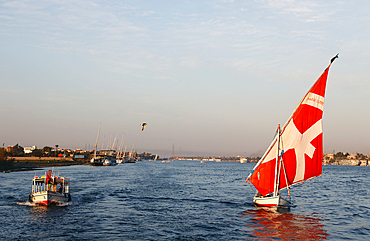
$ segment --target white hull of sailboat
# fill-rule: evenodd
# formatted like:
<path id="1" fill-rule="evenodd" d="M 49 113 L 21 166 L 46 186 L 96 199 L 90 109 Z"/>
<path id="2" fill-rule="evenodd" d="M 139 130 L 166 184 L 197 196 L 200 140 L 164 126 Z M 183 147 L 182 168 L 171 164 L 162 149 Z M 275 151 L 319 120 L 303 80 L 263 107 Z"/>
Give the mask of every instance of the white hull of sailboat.
<path id="1" fill-rule="evenodd" d="M 283 198 L 280 196 L 277 196 L 273 197 L 254 197 L 253 202 L 258 206 L 264 206 L 268 207 L 279 206 L 286 206 L 286 207 L 290 206 L 291 203 L 287 200 Z"/>

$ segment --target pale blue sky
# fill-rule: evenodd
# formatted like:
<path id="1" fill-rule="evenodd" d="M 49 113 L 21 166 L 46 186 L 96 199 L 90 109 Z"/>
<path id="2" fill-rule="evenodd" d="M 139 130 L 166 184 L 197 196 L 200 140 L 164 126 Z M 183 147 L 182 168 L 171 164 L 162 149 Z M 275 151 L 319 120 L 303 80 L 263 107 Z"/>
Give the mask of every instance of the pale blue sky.
<path id="1" fill-rule="evenodd" d="M 163 156 L 171 156 L 173 143 L 177 156 L 181 145 L 182 155 L 262 155 L 270 143 L 278 123 L 284 124 L 298 103 L 329 63 L 330 58 L 340 52 L 339 58 L 330 69 L 324 112 L 324 130 L 325 152 L 340 151 L 370 153 L 369 122 L 370 72 L 368 57 L 370 53 L 370 1 L 296 1 L 292 0 L 218 1 L 49 1 L 4 1 L 0 0 L 0 142 L 10 145 L 18 143 L 23 146 L 36 145 L 40 148 L 57 144 L 63 148 L 93 148 L 100 121 L 102 125 L 99 146 L 106 135 L 105 144 L 118 135 L 119 140 L 125 132 L 125 144 L 134 144 L 138 151 L 157 153 Z M 149 123 L 145 131 L 141 132 L 141 122 Z"/>

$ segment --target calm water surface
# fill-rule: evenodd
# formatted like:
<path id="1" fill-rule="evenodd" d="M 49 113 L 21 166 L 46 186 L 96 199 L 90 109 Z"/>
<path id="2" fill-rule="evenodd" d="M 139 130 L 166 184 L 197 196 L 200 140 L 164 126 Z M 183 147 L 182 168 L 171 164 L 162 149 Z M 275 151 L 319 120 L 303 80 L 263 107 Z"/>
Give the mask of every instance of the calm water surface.
<path id="1" fill-rule="evenodd" d="M 370 167 L 328 166 L 324 167 L 324 175 L 292 190 L 292 195 L 296 208 L 274 210 L 254 207 L 251 201 L 255 193 L 253 188 L 244 182 L 254 164 L 242 164 L 234 162 L 210 162 L 203 164 L 193 161 L 176 161 L 169 163 L 162 163 L 158 161 L 118 165 L 114 167 L 99 167 L 83 166 L 55 167 L 53 171 L 70 178 L 72 201 L 69 205 L 45 208 L 30 205 L 27 200 L 31 187 L 31 181 L 35 171 L 8 173 L 0 173 L 0 240 L 89 240 L 93 239 L 106 240 L 265 240 L 370 240 L 370 188 L 369 181 Z M 46 169 L 36 172 L 40 176 Z"/>

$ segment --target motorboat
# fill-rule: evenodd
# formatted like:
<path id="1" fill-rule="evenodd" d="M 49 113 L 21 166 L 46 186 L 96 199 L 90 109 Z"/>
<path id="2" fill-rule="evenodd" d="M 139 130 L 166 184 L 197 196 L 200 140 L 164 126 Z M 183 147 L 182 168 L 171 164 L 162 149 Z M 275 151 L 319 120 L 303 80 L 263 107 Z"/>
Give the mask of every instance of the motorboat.
<path id="1" fill-rule="evenodd" d="M 33 177 L 32 182 L 32 190 L 29 196 L 29 202 L 45 206 L 66 204 L 71 201 L 71 198 L 69 186 L 70 182 L 69 179 L 55 174 L 51 169 L 42 176 L 37 176 Z"/>

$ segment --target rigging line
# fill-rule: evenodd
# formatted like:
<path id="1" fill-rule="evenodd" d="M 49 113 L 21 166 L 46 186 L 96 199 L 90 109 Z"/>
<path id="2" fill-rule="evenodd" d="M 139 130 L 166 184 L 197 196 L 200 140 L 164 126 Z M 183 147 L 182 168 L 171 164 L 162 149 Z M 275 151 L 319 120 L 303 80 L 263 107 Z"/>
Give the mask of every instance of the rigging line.
<path id="1" fill-rule="evenodd" d="M 289 198 L 291 198 L 290 188 L 288 182 L 287 173 L 286 175 L 285 165 L 283 159 L 283 157 L 281 157 L 282 164 L 284 172 L 286 183 L 287 191 L 288 189 Z"/>
<path id="2" fill-rule="evenodd" d="M 291 201 L 291 196 L 290 189 L 289 185 L 290 185 L 288 180 L 286 171 L 283 157 L 284 153 L 283 139 L 281 142 L 281 150 L 282 148 L 281 155 L 281 160 L 283 168 L 285 180 L 286 182 L 286 187 L 288 191 L 288 194 Z"/>
<path id="3" fill-rule="evenodd" d="M 252 187 L 252 186 L 255 187 L 252 185 L 248 185 L 248 187 L 252 190 L 250 191 L 255 191 Z"/>
<path id="4" fill-rule="evenodd" d="M 250 178 L 254 172 L 264 159 L 271 150 L 274 145 L 275 144 L 277 140 L 277 136 L 276 133 L 278 132 L 276 132 L 269 147 L 267 149 L 263 155 L 254 167 L 247 178 L 245 182 L 248 182 Z"/>

